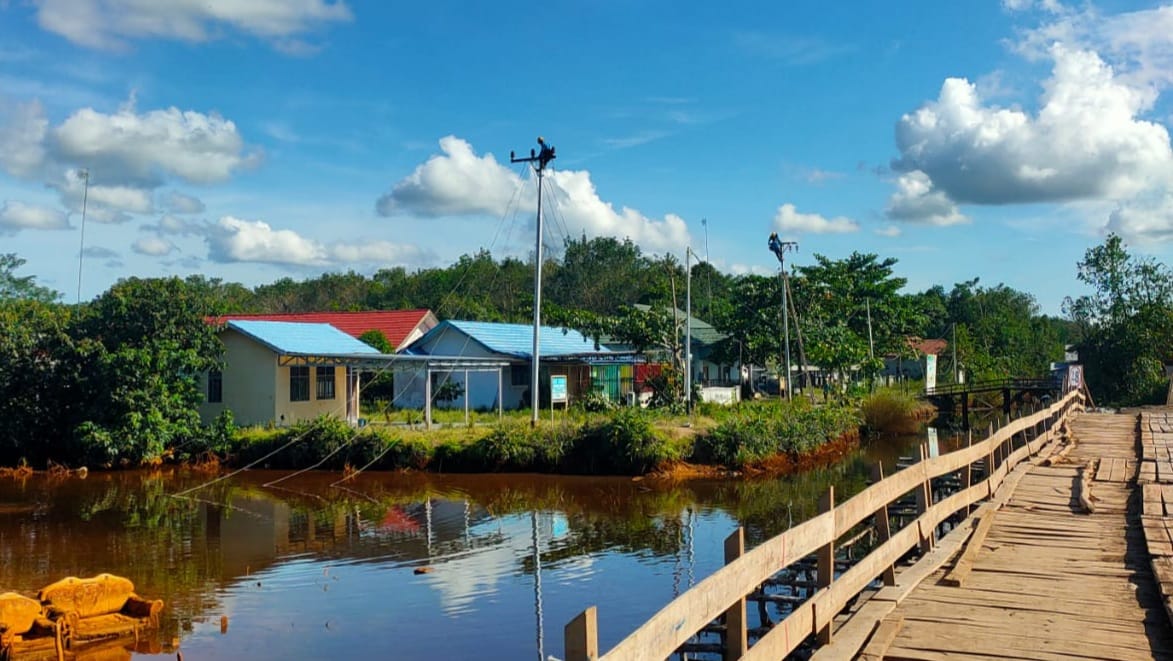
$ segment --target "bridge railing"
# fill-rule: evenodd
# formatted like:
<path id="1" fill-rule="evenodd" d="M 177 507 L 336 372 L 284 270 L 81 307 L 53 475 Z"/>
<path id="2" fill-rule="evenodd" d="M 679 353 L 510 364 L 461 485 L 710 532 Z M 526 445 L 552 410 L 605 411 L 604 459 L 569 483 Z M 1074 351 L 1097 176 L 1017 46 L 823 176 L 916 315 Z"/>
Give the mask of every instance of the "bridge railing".
<path id="1" fill-rule="evenodd" d="M 886 585 L 894 584 L 894 565 L 915 546 L 926 552 L 934 545 L 937 527 L 955 513 L 992 496 L 1012 468 L 1044 447 L 1071 411 L 1083 409 L 1083 394 L 1074 390 L 1048 408 L 1012 421 L 969 447 L 924 460 L 879 481 L 835 507 L 832 488 L 820 501 L 820 514 L 744 552 L 744 531 L 739 529 L 725 541 L 726 565 L 674 600 L 603 655 L 599 654 L 596 606 L 585 610 L 564 627 L 566 661 L 649 659 L 665 659 L 715 620 L 724 616 L 725 659 L 781 659 L 814 634 L 822 642 L 830 642 L 832 619 L 855 597 L 880 577 Z M 817 591 L 749 646 L 745 600 L 769 578 L 811 554 L 817 554 Z M 835 542 L 874 515 L 881 543 L 849 569 L 834 576 Z M 890 535 L 887 506 L 915 490 L 919 517 Z M 962 475 L 962 489 L 934 504 L 930 480 L 960 471 Z M 971 482 L 972 466 L 981 461 L 987 467 L 985 480 Z"/>
<path id="2" fill-rule="evenodd" d="M 1006 389 L 1046 389 L 1053 388 L 1058 389 L 1062 387 L 1062 380 L 1048 377 L 1046 378 L 1008 378 L 988 380 L 969 383 L 947 384 L 926 389 L 925 396 L 930 397 L 956 394 L 966 392 L 975 392 L 992 391 Z"/>

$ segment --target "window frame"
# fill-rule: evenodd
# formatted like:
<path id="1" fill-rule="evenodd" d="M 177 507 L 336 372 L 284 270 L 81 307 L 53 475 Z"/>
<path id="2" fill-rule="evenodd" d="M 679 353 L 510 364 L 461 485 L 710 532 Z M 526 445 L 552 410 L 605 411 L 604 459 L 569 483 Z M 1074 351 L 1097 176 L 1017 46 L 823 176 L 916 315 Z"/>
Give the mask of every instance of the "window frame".
<path id="1" fill-rule="evenodd" d="M 317 400 L 332 400 L 336 399 L 337 388 L 336 387 L 336 366 L 317 366 L 315 370 L 315 395 Z M 329 378 L 322 378 L 324 374 Z M 325 394 L 324 390 L 329 390 Z"/>
<path id="2" fill-rule="evenodd" d="M 289 402 L 305 402 L 310 401 L 310 369 L 308 365 L 291 365 L 289 368 Z"/>
<path id="3" fill-rule="evenodd" d="M 207 376 L 206 393 L 206 399 L 207 403 L 223 403 L 223 374 L 222 370 L 210 370 Z"/>

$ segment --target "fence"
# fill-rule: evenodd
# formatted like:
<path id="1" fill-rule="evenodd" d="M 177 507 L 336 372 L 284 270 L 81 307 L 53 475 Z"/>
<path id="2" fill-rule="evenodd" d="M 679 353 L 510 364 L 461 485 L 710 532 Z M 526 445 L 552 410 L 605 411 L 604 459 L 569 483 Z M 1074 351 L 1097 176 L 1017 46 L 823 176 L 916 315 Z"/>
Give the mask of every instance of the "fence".
<path id="1" fill-rule="evenodd" d="M 599 656 L 596 606 L 585 610 L 565 626 L 566 661 L 649 659 L 665 659 L 718 618 L 723 618 L 724 659 L 782 659 L 813 635 L 822 643 L 830 642 L 832 620 L 850 601 L 880 578 L 885 585 L 895 584 L 895 564 L 916 546 L 925 553 L 935 545 L 937 528 L 948 518 L 993 495 L 1012 468 L 1044 447 L 1072 410 L 1083 408 L 1083 394 L 1074 390 L 1048 408 L 1009 422 L 984 440 L 947 454 L 925 459 L 875 483 L 836 507 L 832 488 L 820 501 L 820 514 L 747 551 L 744 547 L 744 531 L 738 528 L 725 542 L 726 565 L 667 605 L 603 656 Z M 817 559 L 817 590 L 750 646 L 745 600 L 772 576 L 814 553 Z M 880 540 L 876 547 L 847 570 L 835 576 L 835 544 L 872 516 Z M 918 517 L 896 532 L 891 532 L 888 506 L 914 491 Z M 960 490 L 934 503 L 930 480 L 960 472 Z M 985 470 L 985 478 L 973 483 L 974 465 L 980 463 Z"/>

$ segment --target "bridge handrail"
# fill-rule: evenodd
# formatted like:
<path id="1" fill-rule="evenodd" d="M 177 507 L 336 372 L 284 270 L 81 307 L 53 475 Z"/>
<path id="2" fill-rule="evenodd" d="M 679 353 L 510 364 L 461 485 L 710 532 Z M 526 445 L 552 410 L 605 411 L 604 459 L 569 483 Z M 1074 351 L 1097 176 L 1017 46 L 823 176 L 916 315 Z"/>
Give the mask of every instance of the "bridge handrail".
<path id="1" fill-rule="evenodd" d="M 1063 383 L 1058 379 L 1050 377 L 1030 378 L 1010 377 L 1009 378 L 993 379 L 977 382 L 953 384 L 946 384 L 925 390 L 925 396 L 929 397 L 954 394 L 962 392 L 971 392 L 1000 389 L 1061 387 Z"/>
<path id="2" fill-rule="evenodd" d="M 664 659 L 720 615 L 740 611 L 740 639 L 735 631 L 727 632 L 727 640 L 745 641 L 745 598 L 771 576 L 818 550 L 821 588 L 742 654 L 725 658 L 781 658 L 795 649 L 812 633 L 829 638 L 831 619 L 855 596 L 888 570 L 913 546 L 931 544 L 934 528 L 958 510 L 990 497 L 1013 467 L 1042 448 L 1046 442 L 1027 443 L 1013 451 L 1011 439 L 1029 429 L 1042 429 L 1049 441 L 1050 431 L 1060 424 L 1074 407 L 1083 407 L 1082 391 L 1071 391 L 1050 407 L 1010 422 L 983 440 L 965 448 L 924 460 L 877 482 L 836 507 L 833 501 L 833 489 L 824 497 L 820 514 L 766 541 L 748 552 L 735 551 L 735 558 L 664 607 L 601 657 L 597 645 L 597 611 L 593 605 L 565 626 L 566 661 L 648 659 Z M 831 580 L 834 542 L 862 521 L 885 510 L 891 502 L 916 489 L 924 489 L 920 516 L 875 548 L 850 569 Z M 932 505 L 929 480 L 958 470 L 984 458 L 994 467 L 983 481 L 973 484 Z M 726 542 L 727 556 L 731 545 L 744 537 L 740 528 Z"/>

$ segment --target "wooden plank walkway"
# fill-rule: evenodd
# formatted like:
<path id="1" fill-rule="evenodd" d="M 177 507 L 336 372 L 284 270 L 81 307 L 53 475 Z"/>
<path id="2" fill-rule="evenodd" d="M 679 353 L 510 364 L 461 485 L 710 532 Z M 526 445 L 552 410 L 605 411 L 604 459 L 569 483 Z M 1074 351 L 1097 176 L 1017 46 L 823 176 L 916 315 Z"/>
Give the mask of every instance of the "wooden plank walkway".
<path id="1" fill-rule="evenodd" d="M 1141 520 L 1141 489 L 1133 483 L 1143 462 L 1138 462 L 1137 415 L 1083 414 L 1071 422 L 1076 444 L 1063 464 L 1031 466 L 997 514 L 962 586 L 950 588 L 943 580 L 949 565 L 934 573 L 912 591 L 878 627 L 886 641 L 875 635 L 860 658 L 915 659 L 1173 659 L 1173 635 L 1159 583 L 1154 577 Z M 1090 488 L 1095 513 L 1084 513 L 1074 495 L 1084 465 L 1099 462 Z M 1149 443 L 1158 475 L 1170 460 L 1169 445 Z M 1173 569 L 1173 538 L 1160 526 L 1170 553 L 1167 564 Z M 1152 528 L 1162 523 L 1153 504 L 1146 522 Z M 1150 489 L 1150 498 L 1156 497 L 1164 516 L 1165 491 Z M 1173 574 L 1167 587 L 1173 590 Z M 1168 438 L 1173 441 L 1172 422 Z"/>

